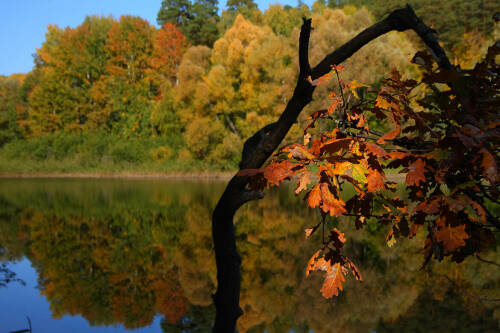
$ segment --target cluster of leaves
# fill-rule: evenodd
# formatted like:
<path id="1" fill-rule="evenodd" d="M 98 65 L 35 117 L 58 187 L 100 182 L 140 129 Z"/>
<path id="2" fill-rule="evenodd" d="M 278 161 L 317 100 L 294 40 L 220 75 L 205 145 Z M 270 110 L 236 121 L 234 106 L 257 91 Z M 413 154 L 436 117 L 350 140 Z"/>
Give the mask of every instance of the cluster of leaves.
<path id="1" fill-rule="evenodd" d="M 311 208 L 319 208 L 323 221 L 305 231 L 308 238 L 321 226 L 323 242 L 321 249 L 311 258 L 307 268 L 307 274 L 315 270 L 327 271 L 322 293 L 327 298 L 337 294 L 349 269 L 359 281 L 362 277 L 355 265 L 341 251 L 346 239 L 335 227 L 325 236 L 326 215 L 337 217 L 343 215 L 355 216 L 356 229 L 362 228 L 368 218 L 377 219 L 380 224 L 388 226 L 387 242 L 390 247 L 401 237 L 413 238 L 419 229 L 427 226 L 427 234 L 423 251 L 427 262 L 433 255 L 438 261 L 449 255 L 456 263 L 495 244 L 495 238 L 491 228 L 500 228 L 494 209 L 499 205 L 498 148 L 500 132 L 498 119 L 500 68 L 495 60 L 500 52 L 499 43 L 489 48 L 486 58 L 471 70 L 443 69 L 436 68 L 431 56 L 419 51 L 412 61 L 422 66 L 422 80 L 404 80 L 396 70 L 392 72 L 371 100 L 360 100 L 356 90 L 360 85 L 356 82 L 346 83 L 339 78 L 340 66 L 333 66 L 332 73 L 336 73 L 340 88 L 340 96 L 331 93 L 332 104 L 328 109 L 317 111 L 310 115 L 311 123 L 304 129 L 304 143 L 285 146 L 276 153 L 275 159 L 264 168 L 242 170 L 238 175 L 250 177 L 249 187 L 253 190 L 261 190 L 267 186 L 276 186 L 288 179 L 297 179 L 296 194 L 306 191 L 304 199 Z M 385 172 L 389 169 L 395 169 L 406 175 L 404 183 L 411 204 L 407 205 L 396 192 L 397 183 L 389 180 Z M 309 132 L 320 119 L 336 123 L 338 127 L 313 138 Z M 365 117 L 371 113 L 389 125 L 390 129 L 382 132 L 371 130 Z M 311 82 L 316 86 L 329 79 L 331 74 Z M 349 186 L 352 190 L 349 198 L 343 193 Z M 346 88 L 350 90 L 349 98 L 342 92 Z"/>

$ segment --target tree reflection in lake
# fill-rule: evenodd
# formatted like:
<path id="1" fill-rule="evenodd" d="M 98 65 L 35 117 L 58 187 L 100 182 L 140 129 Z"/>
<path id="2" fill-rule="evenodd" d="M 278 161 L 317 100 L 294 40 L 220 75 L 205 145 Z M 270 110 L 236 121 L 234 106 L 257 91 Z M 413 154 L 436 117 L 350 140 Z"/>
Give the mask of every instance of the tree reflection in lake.
<path id="1" fill-rule="evenodd" d="M 211 295 L 215 290 L 216 274 L 211 235 L 210 214 L 223 187 L 224 183 L 130 180 L 0 180 L 0 246 L 7 250 L 1 253 L 3 262 L 14 261 L 26 256 L 37 270 L 42 293 L 49 303 L 54 319 L 69 314 L 82 316 L 92 325 L 110 325 L 119 323 L 128 328 L 139 328 L 150 324 L 156 315 L 164 316 L 161 325 L 164 332 L 208 332 L 214 316 Z M 398 243 L 391 249 L 385 244 L 384 232 L 376 223 L 369 223 L 362 232 L 356 232 L 351 220 L 331 221 L 349 236 L 348 250 L 359 265 L 365 282 L 348 281 L 339 297 L 325 301 L 320 294 L 322 275 L 316 274 L 305 280 L 305 266 L 320 239 L 305 240 L 303 230 L 319 217 L 305 210 L 289 190 L 285 188 L 268 194 L 265 199 L 251 204 L 240 210 L 237 220 L 238 245 L 243 259 L 241 305 L 245 313 L 238 322 L 240 332 L 310 332 L 365 332 L 375 330 L 385 332 L 412 330 L 416 327 L 424 327 L 426 331 L 459 324 L 468 331 L 485 331 L 498 329 L 499 302 L 480 301 L 483 297 L 500 298 L 500 268 L 470 260 L 461 265 L 446 263 L 433 263 L 421 271 L 422 256 L 415 251 L 421 239 Z M 485 254 L 489 258 L 500 258 L 498 252 Z"/>

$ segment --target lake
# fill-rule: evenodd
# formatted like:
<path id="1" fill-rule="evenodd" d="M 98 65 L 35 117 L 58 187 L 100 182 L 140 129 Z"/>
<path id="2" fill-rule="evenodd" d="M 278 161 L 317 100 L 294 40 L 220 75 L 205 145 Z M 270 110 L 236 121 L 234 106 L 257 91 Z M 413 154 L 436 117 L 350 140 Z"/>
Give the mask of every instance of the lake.
<path id="1" fill-rule="evenodd" d="M 28 329 L 28 317 L 34 332 L 209 332 L 215 313 L 211 297 L 215 291 L 216 273 L 211 234 L 211 213 L 225 186 L 224 182 L 150 179 L 0 179 L 0 333 Z M 322 243 L 319 233 L 306 241 L 303 230 L 319 222 L 319 215 L 306 207 L 289 186 L 267 192 L 265 199 L 242 206 L 235 219 L 238 246 L 242 259 L 242 280 L 241 305 L 245 313 L 238 321 L 239 332 L 498 332 L 500 315 L 500 288 L 500 268 L 470 259 L 459 265 L 447 261 L 431 263 L 422 269 L 424 259 L 420 251 L 425 234 L 388 247 L 384 238 L 388 229 L 371 220 L 358 232 L 350 219 L 332 219 L 328 222 L 346 234 L 346 250 L 362 272 L 363 282 L 356 281 L 349 275 L 340 296 L 325 300 L 321 295 L 322 273 L 316 272 L 305 278 L 306 263 Z M 483 254 L 487 259 L 500 261 L 500 251 Z"/>

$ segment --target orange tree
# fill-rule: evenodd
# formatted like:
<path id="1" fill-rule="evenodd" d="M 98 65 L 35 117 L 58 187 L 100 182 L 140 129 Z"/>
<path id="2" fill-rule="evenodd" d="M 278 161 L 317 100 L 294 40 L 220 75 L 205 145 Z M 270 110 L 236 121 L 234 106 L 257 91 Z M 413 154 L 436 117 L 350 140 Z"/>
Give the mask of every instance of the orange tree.
<path id="1" fill-rule="evenodd" d="M 465 70 L 452 66 L 438 42 L 433 31 L 416 16 L 410 6 L 394 11 L 385 19 L 364 30 L 350 41 L 326 57 L 314 69 L 309 66 L 308 51 L 311 20 L 303 20 L 299 44 L 300 73 L 294 93 L 278 121 L 266 126 L 245 142 L 239 172 L 230 180 L 213 213 L 212 228 L 216 256 L 218 285 L 214 300 L 217 309 L 214 332 L 232 332 L 242 311 L 239 306 L 240 278 L 240 259 L 235 245 L 233 215 L 247 201 L 263 198 L 262 189 L 292 178 L 297 180 L 296 194 L 305 191 L 307 206 L 320 209 L 322 221 L 306 230 L 306 237 L 321 229 L 323 242 L 309 262 L 306 273 L 316 270 L 326 271 L 326 278 L 321 291 L 324 297 L 336 296 L 348 271 L 361 281 L 361 273 L 350 259 L 341 253 L 346 237 L 339 229 L 325 230 L 326 216 L 355 215 L 356 226 L 361 229 L 368 218 L 372 218 L 391 228 L 386 238 L 390 246 L 400 237 L 413 237 L 419 229 L 425 229 L 426 239 L 423 251 L 426 263 L 433 255 L 438 261 L 449 255 L 453 261 L 460 262 L 467 256 L 475 254 L 496 244 L 493 229 L 500 229 L 498 218 L 498 142 L 500 138 L 498 117 L 499 67 L 495 60 L 500 52 L 499 41 L 490 48 L 485 59 L 471 70 Z M 430 49 L 432 56 L 420 51 L 412 60 L 423 67 L 423 75 L 420 81 L 404 80 L 395 70 L 379 89 L 372 92 L 373 99 L 359 99 L 356 89 L 360 84 L 340 81 L 341 63 L 370 41 L 392 30 L 403 31 L 413 29 Z M 339 82 L 339 95 L 331 94 L 331 107 L 310 114 L 310 123 L 304 131 L 304 142 L 280 148 L 266 167 L 261 167 L 278 147 L 304 107 L 311 101 L 315 87 L 328 79 L 334 74 Z M 410 205 L 395 193 L 396 183 L 389 180 L 384 172 L 388 169 L 398 169 L 407 175 L 404 182 Z M 389 125 L 389 131 L 374 131 L 366 121 L 370 113 Z M 311 131 L 319 121 L 329 121 L 336 125 L 334 130 L 321 133 Z M 353 191 L 341 191 L 349 186 Z"/>

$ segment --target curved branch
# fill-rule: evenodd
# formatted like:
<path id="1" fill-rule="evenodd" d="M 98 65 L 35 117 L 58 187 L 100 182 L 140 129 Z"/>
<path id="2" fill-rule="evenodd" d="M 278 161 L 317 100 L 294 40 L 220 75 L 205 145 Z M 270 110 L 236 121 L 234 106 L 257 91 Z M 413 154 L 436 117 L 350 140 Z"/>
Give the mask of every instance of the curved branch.
<path id="1" fill-rule="evenodd" d="M 318 65 L 311 69 L 308 58 L 309 41 L 311 29 L 311 19 L 304 19 L 299 38 L 299 63 L 300 71 L 297 83 L 293 95 L 277 122 L 253 135 L 245 144 L 244 155 L 240 164 L 240 169 L 260 168 L 278 147 L 291 127 L 296 121 L 303 108 L 312 101 L 312 95 L 315 88 L 307 79 L 310 75 L 313 81 L 331 71 L 331 66 L 340 64 L 369 42 L 390 31 L 401 31 L 412 29 L 419 35 L 431 51 L 439 65 L 443 68 L 451 68 L 451 64 L 434 36 L 434 31 L 425 25 L 415 14 L 411 6 L 394 11 L 385 19 L 364 30 L 351 40 L 324 58 Z M 229 182 L 214 211 L 212 218 L 212 232 L 216 259 L 218 284 L 216 292 L 213 297 L 216 308 L 216 317 L 213 332 L 234 332 L 237 318 L 243 313 L 239 305 L 240 283 L 240 267 L 241 259 L 237 251 L 234 230 L 233 218 L 235 213 L 246 201 L 263 197 L 258 193 L 249 194 L 246 189 L 248 178 L 235 175 Z"/>

